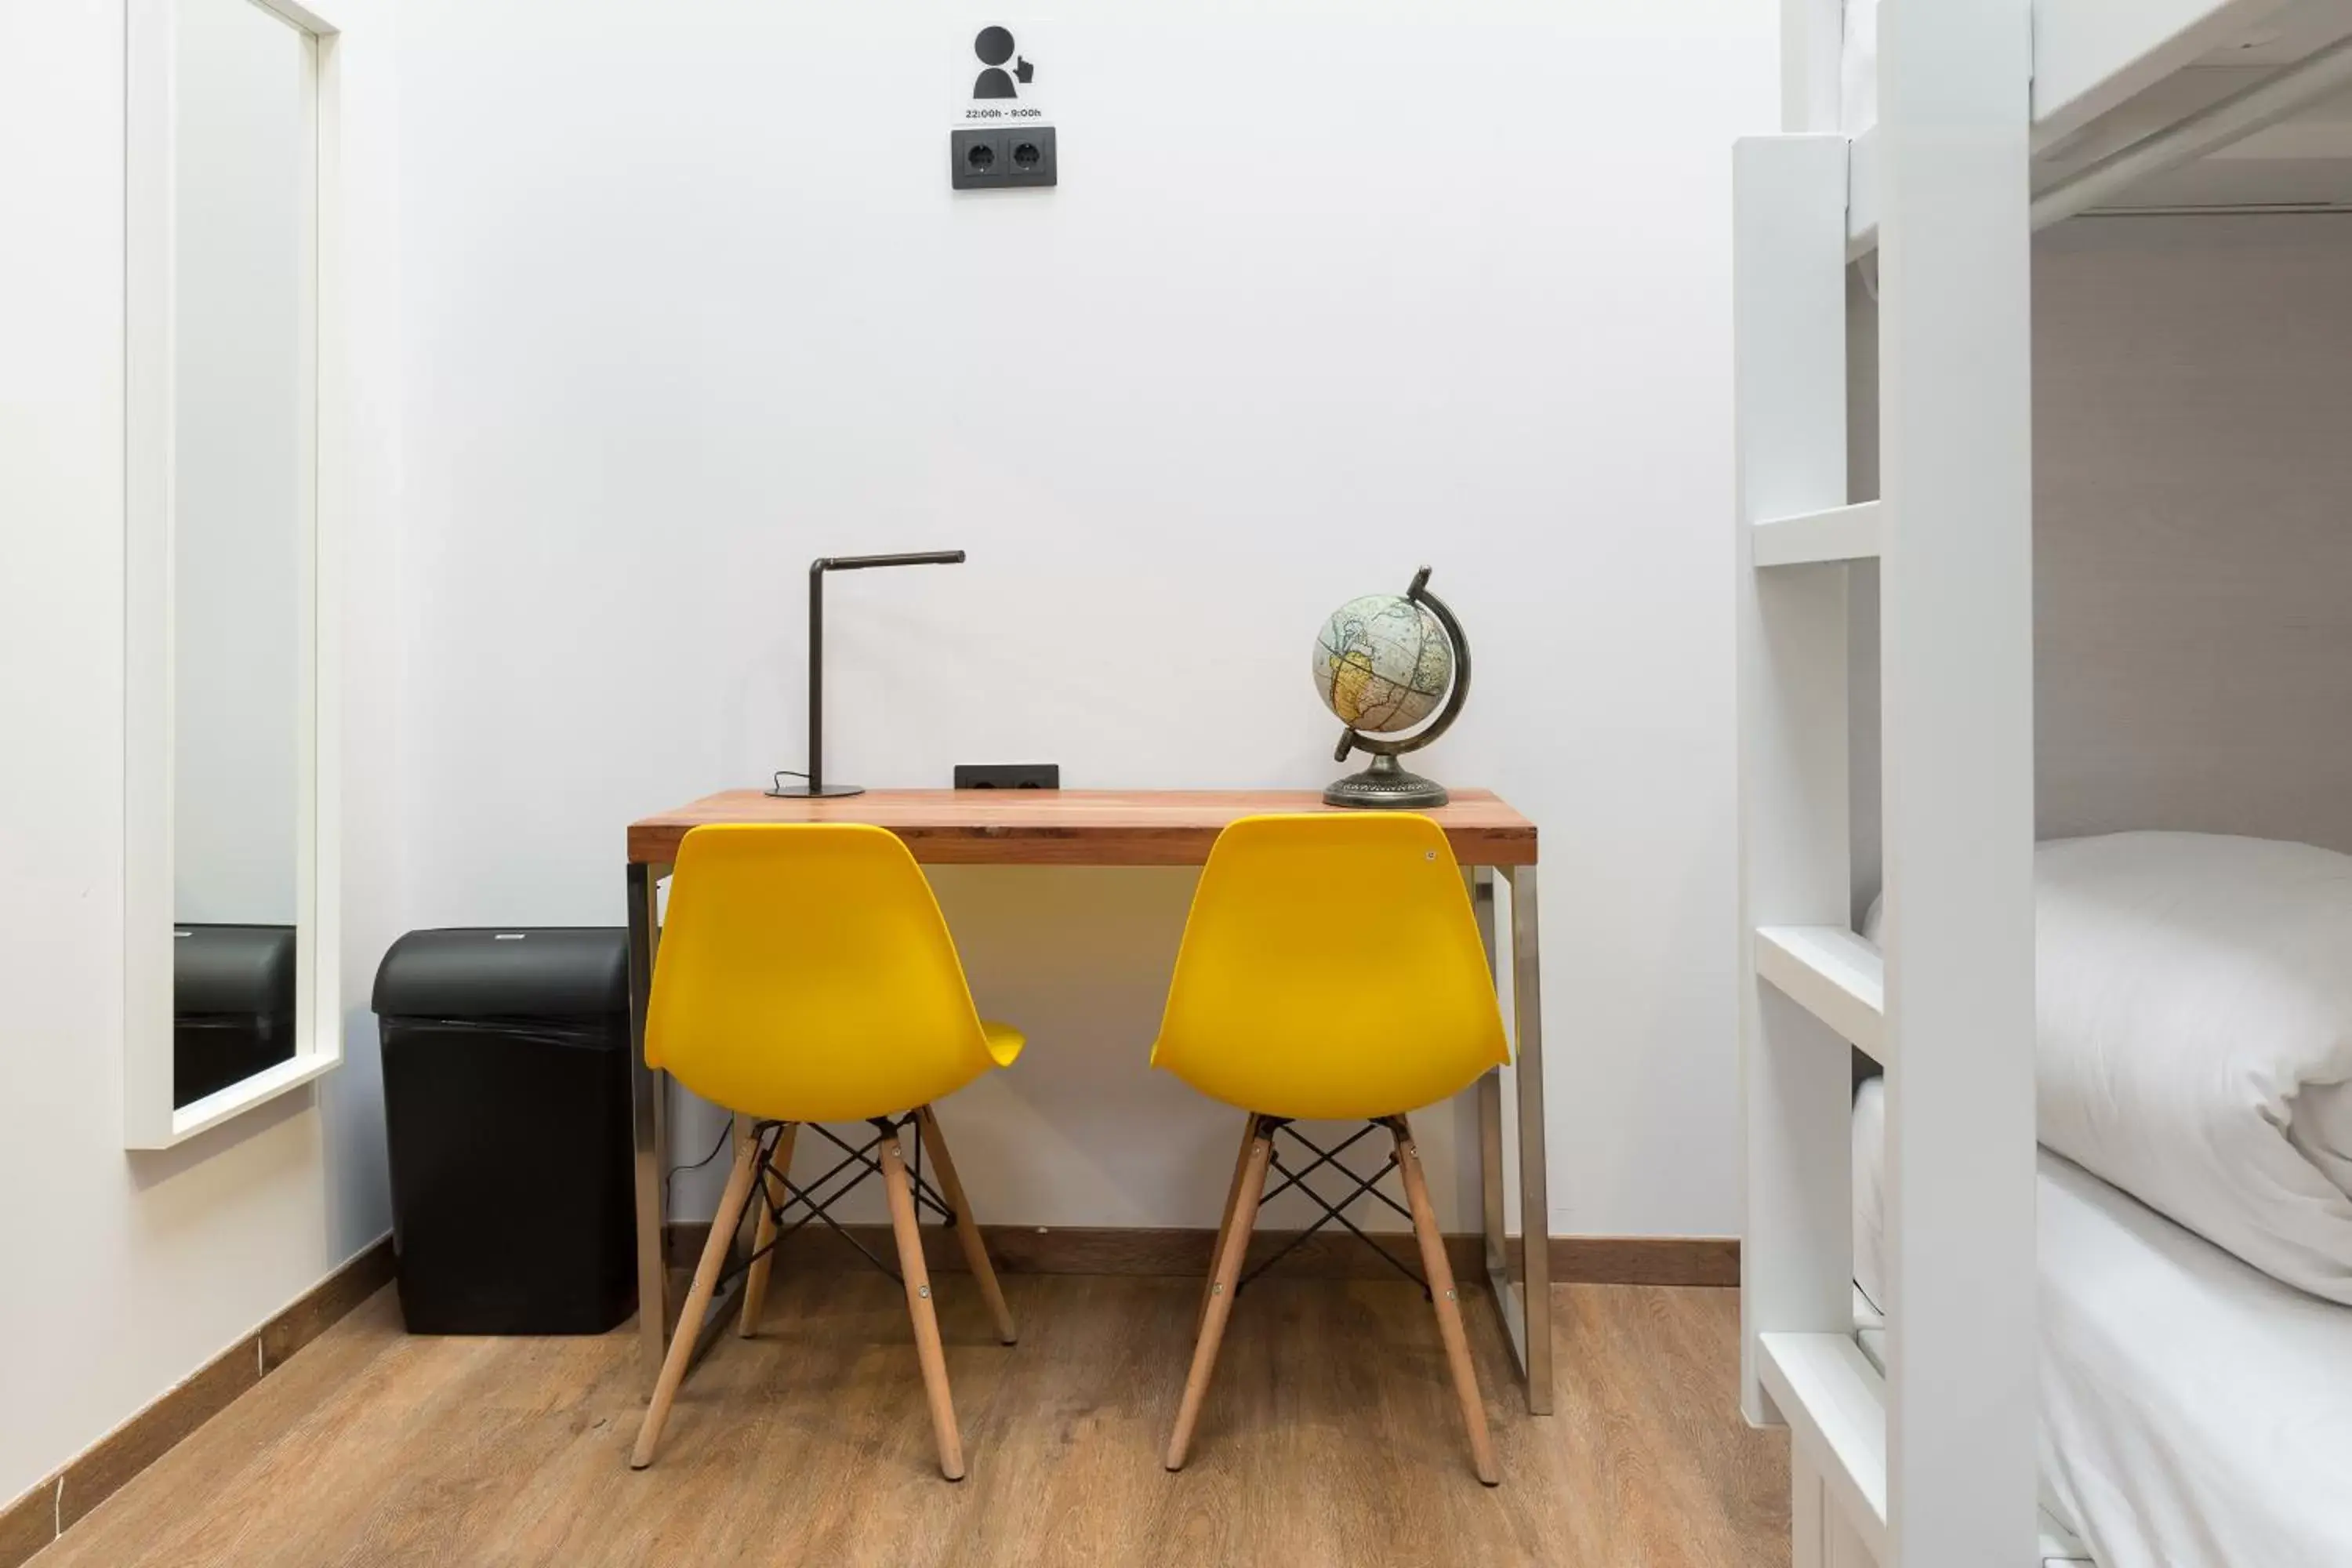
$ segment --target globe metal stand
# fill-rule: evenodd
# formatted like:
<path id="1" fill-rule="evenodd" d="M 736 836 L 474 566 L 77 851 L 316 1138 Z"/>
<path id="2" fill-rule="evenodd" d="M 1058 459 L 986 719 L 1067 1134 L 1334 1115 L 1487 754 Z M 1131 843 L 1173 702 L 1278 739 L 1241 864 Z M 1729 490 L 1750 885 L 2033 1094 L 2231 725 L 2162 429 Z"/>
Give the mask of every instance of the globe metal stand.
<path id="1" fill-rule="evenodd" d="M 1454 671 L 1451 689 L 1441 710 L 1421 732 L 1396 741 L 1363 735 L 1351 727 L 1343 731 L 1333 760 L 1345 763 L 1351 751 L 1361 750 L 1372 758 L 1369 766 L 1328 784 L 1322 798 L 1328 805 L 1349 808 L 1419 810 L 1445 805 L 1451 796 L 1443 785 L 1403 769 L 1397 758 L 1423 748 L 1443 735 L 1454 723 L 1466 698 L 1471 679 L 1471 651 L 1459 622 L 1445 604 L 1425 587 L 1433 569 L 1425 565 L 1417 572 L 1404 597 L 1429 611 L 1438 619 L 1451 644 Z"/>

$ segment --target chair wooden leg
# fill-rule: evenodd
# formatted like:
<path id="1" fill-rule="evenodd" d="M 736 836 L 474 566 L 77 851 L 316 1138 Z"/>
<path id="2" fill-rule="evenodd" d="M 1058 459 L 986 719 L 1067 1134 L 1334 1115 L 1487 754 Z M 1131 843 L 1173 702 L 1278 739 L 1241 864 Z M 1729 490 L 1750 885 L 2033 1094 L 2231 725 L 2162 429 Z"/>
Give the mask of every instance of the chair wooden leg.
<path id="1" fill-rule="evenodd" d="M 1265 1182 L 1271 1151 L 1270 1139 L 1254 1114 L 1250 1122 L 1251 1138 L 1234 1208 L 1210 1286 L 1210 1297 L 1164 1463 L 1170 1471 L 1182 1468 L 1215 1363 Z"/>
<path id="2" fill-rule="evenodd" d="M 1409 1125 L 1402 1116 L 1391 1122 L 1401 1173 L 1455 1391 L 1466 1427 L 1477 1478 L 1487 1486 L 1496 1485 L 1499 1479 L 1484 1405 L 1461 1314 L 1457 1289 Z"/>
<path id="3" fill-rule="evenodd" d="M 730 1253 L 752 1186 L 759 1152 L 757 1137 L 741 1141 L 722 1197 L 633 1451 L 631 1468 L 643 1469 L 651 1463 L 669 1411 L 686 1373 L 709 1304 Z M 640 1311 L 660 1311 L 659 1302 L 640 1302 Z"/>
<path id="4" fill-rule="evenodd" d="M 918 1110 L 919 1135 L 932 1151 L 941 1192 L 955 1213 L 955 1227 L 969 1269 L 976 1280 L 996 1322 L 1001 1342 L 1010 1346 L 1018 1341 L 1015 1326 L 982 1238 L 982 1234 L 932 1107 L 927 1105 Z"/>
<path id="5" fill-rule="evenodd" d="M 1250 1152 L 1255 1138 L 1256 1118 L 1253 1116 L 1245 1120 L 1220 1223 L 1204 1273 L 1200 1306 L 1196 1318 L 1196 1337 L 1213 1299 L 1217 1263 L 1222 1255 L 1249 1162 Z"/>
<path id="6" fill-rule="evenodd" d="M 894 1136 L 882 1139 L 880 1163 L 942 1474 L 950 1480 L 961 1480 L 965 1468 L 918 1224 L 912 1187 L 899 1141 Z"/>
<path id="7" fill-rule="evenodd" d="M 782 1127 L 772 1155 L 764 1169 L 754 1221 L 754 1259 L 749 1266 L 737 1330 L 740 1337 L 749 1339 L 756 1333 L 762 1312 L 773 1260 L 772 1251 L 761 1251 L 772 1247 L 779 1235 L 774 1213 L 787 1199 L 784 1179 L 789 1171 L 797 1129 L 796 1124 L 787 1122 Z"/>

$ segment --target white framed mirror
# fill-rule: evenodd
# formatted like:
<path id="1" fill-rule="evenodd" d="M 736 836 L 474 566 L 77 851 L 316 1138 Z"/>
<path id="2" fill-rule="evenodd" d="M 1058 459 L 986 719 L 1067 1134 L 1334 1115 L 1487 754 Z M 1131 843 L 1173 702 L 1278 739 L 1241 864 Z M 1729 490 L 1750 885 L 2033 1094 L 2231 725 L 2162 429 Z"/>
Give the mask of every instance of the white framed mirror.
<path id="1" fill-rule="evenodd" d="M 168 1147 L 307 1082 L 340 1064 L 336 621 L 341 397 L 336 230 L 339 31 L 321 16 L 287 0 L 130 0 L 127 19 L 125 501 L 126 579 L 125 1142 L 134 1149 Z"/>

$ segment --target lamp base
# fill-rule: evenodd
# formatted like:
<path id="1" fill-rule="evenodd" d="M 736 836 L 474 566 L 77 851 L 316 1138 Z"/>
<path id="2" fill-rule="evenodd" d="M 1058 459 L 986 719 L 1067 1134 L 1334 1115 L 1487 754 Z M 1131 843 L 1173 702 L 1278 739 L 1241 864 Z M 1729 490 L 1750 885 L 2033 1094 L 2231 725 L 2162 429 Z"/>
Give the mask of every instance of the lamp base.
<path id="1" fill-rule="evenodd" d="M 828 784 L 814 786 L 803 783 L 778 784 L 764 793 L 772 798 L 836 798 L 858 795 L 866 792 L 865 786 L 854 784 Z"/>
<path id="2" fill-rule="evenodd" d="M 1451 797 L 1444 786 L 1402 769 L 1393 755 L 1377 754 L 1370 766 L 1330 784 L 1323 793 L 1324 803 L 1331 806 L 1363 809 L 1424 809 L 1445 805 Z"/>

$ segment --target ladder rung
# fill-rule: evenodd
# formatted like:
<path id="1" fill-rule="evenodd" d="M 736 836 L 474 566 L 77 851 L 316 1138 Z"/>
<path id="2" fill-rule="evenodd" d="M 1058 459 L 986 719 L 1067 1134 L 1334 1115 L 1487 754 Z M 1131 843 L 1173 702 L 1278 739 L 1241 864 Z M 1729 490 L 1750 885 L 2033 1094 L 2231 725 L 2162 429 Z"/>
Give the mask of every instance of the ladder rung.
<path id="1" fill-rule="evenodd" d="M 1878 247 L 1879 211 L 1877 128 L 1874 125 L 1850 142 L 1848 151 L 1847 223 L 1849 260 L 1857 259 Z"/>
<path id="2" fill-rule="evenodd" d="M 1753 528 L 1753 563 L 1759 567 L 1822 563 L 1874 558 L 1880 554 L 1881 502 L 1874 500 L 1819 511 L 1759 521 Z"/>
<path id="3" fill-rule="evenodd" d="M 1857 1529 L 1874 1559 L 1882 1553 L 1886 1521 L 1886 1423 L 1884 1380 L 1848 1334 L 1831 1332 L 1768 1332 L 1759 1336 L 1763 1385 L 1791 1433 L 1791 1439 L 1816 1468 L 1837 1500 L 1840 1513 Z"/>
<path id="4" fill-rule="evenodd" d="M 1884 964 L 1878 949 L 1853 931 L 1839 926 L 1759 927 L 1755 933 L 1755 971 L 1846 1040 L 1884 1065 L 1887 1058 L 1884 1016 Z"/>
<path id="5" fill-rule="evenodd" d="M 2038 1537 L 2032 1562 L 2039 1568 L 2095 1568 L 2094 1561 L 2083 1544 L 2046 1507 L 2038 1510 Z M 1884 1380 L 1885 1366 L 1884 1342 L 1887 1321 L 1856 1286 L 1853 1290 L 1855 1338 L 1864 1358 Z M 1868 1336 L 1874 1333 L 1879 1338 L 1875 1351 Z"/>

